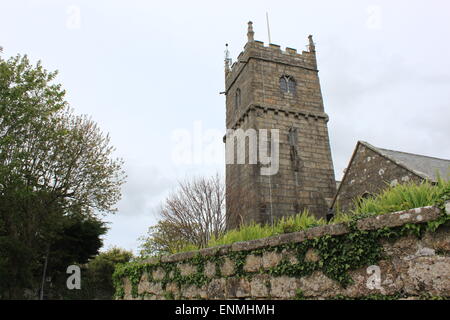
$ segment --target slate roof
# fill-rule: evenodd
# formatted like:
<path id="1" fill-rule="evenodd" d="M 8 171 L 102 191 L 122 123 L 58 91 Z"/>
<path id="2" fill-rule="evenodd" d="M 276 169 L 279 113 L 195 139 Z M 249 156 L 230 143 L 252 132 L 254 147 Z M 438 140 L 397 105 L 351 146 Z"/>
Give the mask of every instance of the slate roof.
<path id="1" fill-rule="evenodd" d="M 358 141 L 362 144 L 408 170 L 426 179 L 436 182 L 439 177 L 446 180 L 450 179 L 450 160 L 443 159 L 421 155 L 397 151 L 379 148 L 375 147 L 364 141 Z"/>

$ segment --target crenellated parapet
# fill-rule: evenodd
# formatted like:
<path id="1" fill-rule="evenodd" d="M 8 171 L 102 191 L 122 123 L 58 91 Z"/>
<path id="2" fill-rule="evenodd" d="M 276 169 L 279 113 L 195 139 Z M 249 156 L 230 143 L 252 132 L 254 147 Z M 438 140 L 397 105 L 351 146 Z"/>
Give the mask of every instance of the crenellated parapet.
<path id="1" fill-rule="evenodd" d="M 252 58 L 253 59 L 282 64 L 289 66 L 299 67 L 308 70 L 317 72 L 317 64 L 316 60 L 315 47 L 309 47 L 314 51 L 304 51 L 298 53 L 297 49 L 287 47 L 283 51 L 280 46 L 276 44 L 270 44 L 266 45 L 261 41 L 255 40 L 251 42 L 247 42 L 242 52 L 238 56 L 236 61 L 231 66 L 229 71 L 226 76 L 226 90 L 230 89 L 236 79 Z"/>

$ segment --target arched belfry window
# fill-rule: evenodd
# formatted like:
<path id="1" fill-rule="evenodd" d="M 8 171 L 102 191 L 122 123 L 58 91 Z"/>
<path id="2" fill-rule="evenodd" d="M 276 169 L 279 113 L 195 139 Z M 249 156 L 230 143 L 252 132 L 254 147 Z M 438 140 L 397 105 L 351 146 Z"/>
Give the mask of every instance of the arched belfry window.
<path id="1" fill-rule="evenodd" d="M 235 108 L 239 108 L 241 104 L 241 92 L 239 88 L 238 87 L 235 93 Z"/>
<path id="2" fill-rule="evenodd" d="M 292 76 L 284 75 L 281 77 L 280 78 L 280 88 L 282 92 L 287 93 L 291 93 L 291 94 L 295 93 L 295 89 L 296 85 L 295 81 Z"/>

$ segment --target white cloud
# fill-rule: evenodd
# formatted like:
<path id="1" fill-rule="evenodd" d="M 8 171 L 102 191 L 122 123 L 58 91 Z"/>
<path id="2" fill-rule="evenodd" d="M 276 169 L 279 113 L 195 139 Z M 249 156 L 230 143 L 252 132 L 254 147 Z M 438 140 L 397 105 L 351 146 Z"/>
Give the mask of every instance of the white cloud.
<path id="1" fill-rule="evenodd" d="M 444 1 L 321 1 L 316 3 L 293 1 L 228 1 L 225 6 L 209 1 L 150 2 L 146 1 L 74 1 L 70 4 L 80 8 L 81 20 L 80 29 L 67 29 L 67 2 L 34 0 L 26 2 L 0 2 L 0 29 L 4 31 L 0 44 L 4 49 L 3 57 L 27 52 L 33 60 L 42 59 L 46 69 L 60 69 L 59 80 L 67 90 L 69 100 L 77 112 L 91 114 L 102 129 L 110 133 L 118 154 L 125 159 L 128 182 L 123 191 L 123 200 L 118 204 L 120 211 L 108 220 L 112 221 L 111 229 L 106 238 L 106 244 L 136 249 L 136 239 L 156 220 L 152 211 L 178 180 L 194 175 L 224 172 L 223 164 L 179 166 L 172 163 L 171 133 L 180 128 L 190 129 L 195 121 L 201 121 L 205 129 L 225 130 L 225 114 L 224 97 L 218 93 L 224 89 L 223 52 L 225 43 L 229 43 L 232 57 L 236 59 L 246 40 L 246 24 L 249 19 L 254 22 L 255 38 L 268 42 L 264 14 L 269 11 L 272 42 L 304 51 L 308 34 L 313 34 L 317 47 L 321 82 L 326 111 L 330 116 L 329 129 L 337 179 L 341 176 L 357 140 L 365 140 L 377 146 L 450 159 L 450 143 L 448 126 L 450 93 L 450 46 L 447 40 L 450 27 L 450 4 Z M 376 4 L 381 14 L 379 28 L 367 28 L 368 8 Z"/>

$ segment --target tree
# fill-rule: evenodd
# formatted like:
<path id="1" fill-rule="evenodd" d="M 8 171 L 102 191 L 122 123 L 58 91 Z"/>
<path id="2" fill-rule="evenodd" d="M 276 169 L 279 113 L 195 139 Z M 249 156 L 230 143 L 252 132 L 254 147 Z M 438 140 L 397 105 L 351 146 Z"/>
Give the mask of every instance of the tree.
<path id="1" fill-rule="evenodd" d="M 115 291 L 112 276 L 117 265 L 129 262 L 134 258 L 133 252 L 114 247 L 105 252 L 101 253 L 88 263 L 87 268 L 89 276 L 91 280 L 91 288 L 93 288 L 95 292 L 94 297 L 98 299 L 109 299 L 113 298 Z"/>
<path id="2" fill-rule="evenodd" d="M 96 299 L 107 300 L 112 299 L 115 293 L 112 276 L 115 270 L 116 265 L 129 262 L 134 258 L 133 253 L 123 249 L 115 247 L 100 253 L 81 266 L 81 290 L 67 290 L 66 283 L 67 275 L 62 276 L 55 279 L 54 287 L 52 291 L 53 295 L 62 299 L 70 300 L 87 299 Z"/>
<path id="3" fill-rule="evenodd" d="M 149 233 L 147 238 L 143 238 L 142 253 L 147 254 L 174 253 L 173 252 L 188 244 L 198 247 L 205 247 L 212 236 L 218 237 L 221 233 L 225 231 L 225 190 L 223 182 L 218 175 L 207 178 L 196 178 L 191 181 L 180 182 L 178 188 L 166 198 L 160 210 L 161 220 L 157 225 L 149 229 Z"/>
<path id="4" fill-rule="evenodd" d="M 47 261 L 46 276 L 44 280 L 45 297 L 53 299 L 65 299 L 80 295 L 80 293 L 68 290 L 66 286 L 66 280 L 68 276 L 66 272 L 68 266 L 73 265 L 78 265 L 82 267 L 99 254 L 99 250 L 103 244 L 101 236 L 105 234 L 107 230 L 104 222 L 95 217 L 85 217 L 77 214 L 66 216 L 63 226 L 54 237 L 54 241 L 48 246 Z M 83 271 L 83 284 L 89 283 Z"/>
<path id="5" fill-rule="evenodd" d="M 147 236 L 139 238 L 142 242 L 140 247 L 141 251 L 140 252 L 141 256 L 156 256 L 166 254 L 172 254 L 190 246 L 196 247 L 193 243 L 189 232 L 186 232 L 177 225 L 165 220 L 160 220 L 156 225 L 149 227 Z"/>
<path id="6" fill-rule="evenodd" d="M 60 237 L 69 216 L 95 217 L 98 213 L 112 213 L 116 211 L 114 206 L 120 198 L 120 187 L 124 182 L 125 175 L 122 169 L 122 160 L 111 157 L 115 149 L 110 146 L 109 136 L 103 134 L 95 123 L 87 117 L 75 115 L 64 98 L 65 93 L 60 84 L 53 83 L 57 73 L 46 71 L 39 62 L 33 67 L 27 57 L 19 55 L 6 61 L 0 58 L 0 243 L 10 244 L 0 251 L 0 268 L 11 270 L 8 278 L 0 280 L 0 295 L 5 289 L 10 297 L 18 297 L 25 286 L 35 286 L 38 272 L 49 255 L 51 246 Z M 22 264 L 24 257 L 28 263 Z"/>

